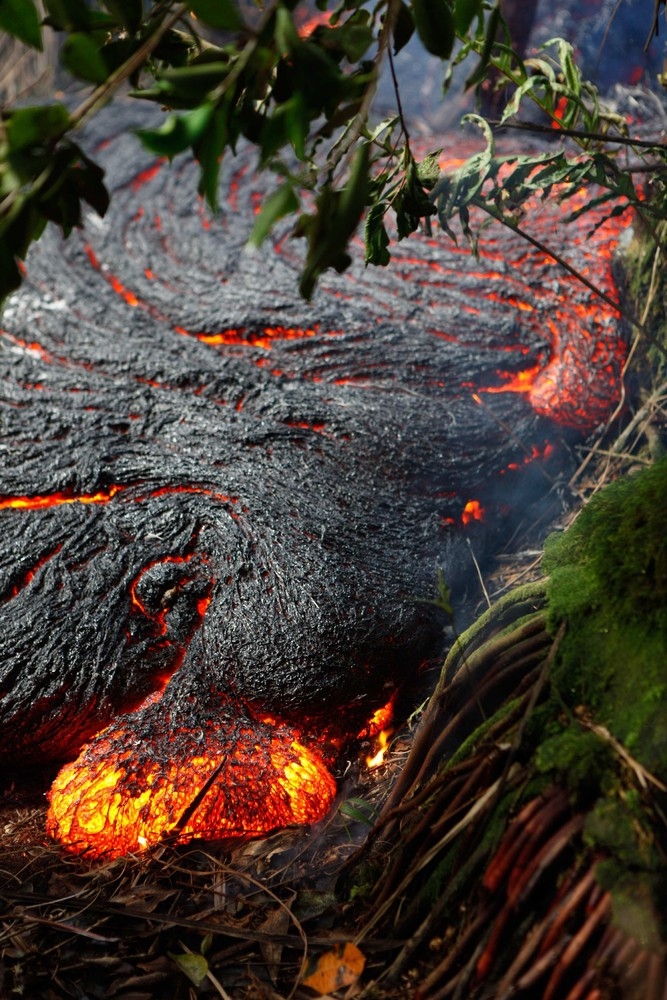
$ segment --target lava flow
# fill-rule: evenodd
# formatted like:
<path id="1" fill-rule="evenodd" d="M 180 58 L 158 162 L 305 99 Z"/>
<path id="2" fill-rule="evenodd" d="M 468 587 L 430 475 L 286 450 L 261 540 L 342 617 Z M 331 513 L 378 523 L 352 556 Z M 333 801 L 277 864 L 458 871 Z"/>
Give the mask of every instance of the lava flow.
<path id="1" fill-rule="evenodd" d="M 336 784 L 320 754 L 302 744 L 299 731 L 286 724 L 267 725 L 252 719 L 242 721 L 243 709 L 227 707 L 222 699 L 217 711 L 201 719 L 197 730 L 180 726 L 154 703 L 143 711 L 150 713 L 149 744 L 137 754 L 137 733 L 134 725 L 113 724 L 82 750 L 79 757 L 61 770 L 51 788 L 47 830 L 66 847 L 98 859 L 136 852 L 160 842 L 183 843 L 195 838 L 209 839 L 255 837 L 285 826 L 315 822 L 328 812 L 335 796 Z M 230 754 L 230 724 L 233 728 L 233 750 Z"/>
<path id="2" fill-rule="evenodd" d="M 556 424 L 585 432 L 614 406 L 624 346 L 617 313 L 508 231 L 488 236 L 479 261 L 444 239 L 422 236 L 398 245 L 390 269 L 366 269 L 360 259 L 343 275 L 327 275 L 311 304 L 297 297 L 300 246 L 278 230 L 274 243 L 251 255 L 243 251 L 264 181 L 254 176 L 252 153 L 226 158 L 221 171 L 229 193 L 218 216 L 205 220 L 196 196 L 196 165 L 184 159 L 168 167 L 138 150 L 129 127 L 147 124 L 146 109 L 120 105 L 97 119 L 102 156 L 114 189 L 109 217 L 63 245 L 50 230 L 30 254 L 25 286 L 4 311 L 0 445 L 11 458 L 0 465 L 0 758 L 11 772 L 50 760 L 64 764 L 51 789 L 48 831 L 69 849 L 98 859 L 195 838 L 246 838 L 325 816 L 335 796 L 334 765 L 339 751 L 391 728 L 388 694 L 409 683 L 424 662 L 440 655 L 446 617 L 434 597 L 440 572 L 459 606 L 476 597 L 477 570 L 519 523 L 534 524 L 552 480 L 533 473 L 543 462 L 565 472 L 572 459 Z M 559 231 L 560 209 L 544 204 L 534 224 L 562 242 L 559 251 L 612 295 L 611 252 L 621 221 L 583 243 Z"/>

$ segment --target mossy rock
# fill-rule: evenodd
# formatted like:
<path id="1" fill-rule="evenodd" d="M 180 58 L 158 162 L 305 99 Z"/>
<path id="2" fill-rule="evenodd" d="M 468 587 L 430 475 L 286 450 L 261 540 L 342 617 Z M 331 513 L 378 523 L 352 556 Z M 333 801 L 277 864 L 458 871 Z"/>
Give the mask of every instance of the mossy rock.
<path id="1" fill-rule="evenodd" d="M 663 460 L 647 470 L 608 486 L 589 503 L 569 530 L 546 541 L 544 565 L 550 576 L 548 596 L 549 624 L 553 632 L 563 620 L 568 624 L 552 674 L 552 689 L 568 710 L 589 713 L 597 725 L 604 726 L 642 765 L 664 781 L 667 777 L 667 461 Z"/>

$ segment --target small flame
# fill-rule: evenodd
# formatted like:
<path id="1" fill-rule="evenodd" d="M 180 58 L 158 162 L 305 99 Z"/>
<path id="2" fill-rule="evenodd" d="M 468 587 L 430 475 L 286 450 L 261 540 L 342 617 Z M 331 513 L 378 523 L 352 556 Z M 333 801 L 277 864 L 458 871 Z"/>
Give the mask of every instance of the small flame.
<path id="1" fill-rule="evenodd" d="M 375 754 L 366 756 L 366 765 L 370 770 L 379 767 L 383 762 L 389 741 L 395 730 L 391 725 L 393 719 L 396 696 L 396 691 L 386 704 L 376 709 L 359 735 L 359 738 L 375 738 L 376 747 Z"/>
<path id="2" fill-rule="evenodd" d="M 387 703 L 375 710 L 362 729 L 357 735 L 357 739 L 370 739 L 374 738 L 383 730 L 389 728 L 394 715 L 394 709 L 397 692 L 394 692 Z"/>
<path id="3" fill-rule="evenodd" d="M 386 751 L 388 748 L 390 739 L 395 729 L 391 728 L 384 729 L 378 734 L 376 742 L 377 750 L 375 754 L 367 756 L 366 761 L 366 765 L 369 770 L 375 769 L 382 765 L 384 761 Z"/>

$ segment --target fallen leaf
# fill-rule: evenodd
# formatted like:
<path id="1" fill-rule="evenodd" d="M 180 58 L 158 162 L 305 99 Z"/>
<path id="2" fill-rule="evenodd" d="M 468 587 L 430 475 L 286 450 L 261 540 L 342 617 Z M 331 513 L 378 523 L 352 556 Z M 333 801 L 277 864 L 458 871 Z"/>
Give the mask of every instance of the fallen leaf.
<path id="1" fill-rule="evenodd" d="M 355 982 L 361 974 L 365 965 L 365 957 L 359 949 L 351 942 L 339 945 L 308 963 L 302 982 L 322 996 L 332 993 Z"/>
<path id="2" fill-rule="evenodd" d="M 204 956 L 196 954 L 184 954 L 178 955 L 169 953 L 169 957 L 173 959 L 182 971 L 196 987 L 200 987 L 208 973 L 208 962 Z"/>

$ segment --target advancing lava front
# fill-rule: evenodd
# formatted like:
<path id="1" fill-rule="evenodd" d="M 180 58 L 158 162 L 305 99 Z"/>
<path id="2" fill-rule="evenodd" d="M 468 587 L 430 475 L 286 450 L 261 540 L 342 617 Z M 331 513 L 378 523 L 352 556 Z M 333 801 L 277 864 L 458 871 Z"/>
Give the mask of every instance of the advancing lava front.
<path id="1" fill-rule="evenodd" d="M 474 530 L 477 556 L 491 550 L 527 479 L 535 497 L 550 487 L 542 470 L 558 425 L 586 430 L 605 416 L 615 400 L 623 348 L 616 315 L 544 257 L 508 234 L 494 233 L 480 261 L 439 235 L 402 243 L 389 270 L 352 270 L 326 280 L 310 305 L 296 295 L 299 243 L 282 237 L 260 254 L 243 250 L 259 194 L 248 155 L 225 163 L 226 202 L 219 217 L 209 217 L 194 194 L 196 173 L 192 163 L 154 163 L 141 151 L 118 110 L 108 131 L 124 128 L 97 147 L 115 192 L 108 219 L 93 218 L 65 245 L 49 232 L 28 259 L 26 285 L 3 315 L 0 510 L 0 759 L 17 768 L 52 759 L 64 763 L 50 794 L 49 831 L 68 847 L 96 857 L 138 850 L 159 840 L 250 836 L 324 816 L 336 793 L 331 770 L 337 748 L 363 731 L 368 719 L 441 643 L 443 623 L 431 604 L 438 566 L 456 588 L 472 569 L 463 533 Z M 566 233 L 567 255 L 613 294 L 610 263 L 615 234 L 603 229 L 579 249 Z M 533 220 L 543 233 L 555 231 L 553 214 Z"/>

